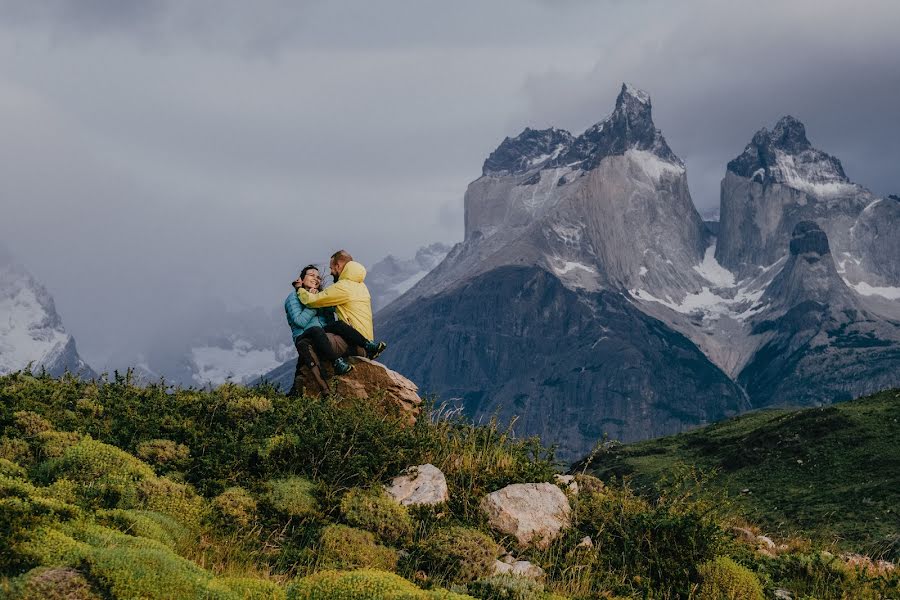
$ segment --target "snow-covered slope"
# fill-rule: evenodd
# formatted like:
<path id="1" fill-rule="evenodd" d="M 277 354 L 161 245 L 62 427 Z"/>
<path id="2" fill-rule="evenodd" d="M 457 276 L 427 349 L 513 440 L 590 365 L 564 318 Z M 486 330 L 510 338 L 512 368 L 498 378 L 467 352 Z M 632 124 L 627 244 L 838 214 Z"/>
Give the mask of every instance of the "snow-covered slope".
<path id="1" fill-rule="evenodd" d="M 33 276 L 14 260 L 8 252 L 0 247 L 0 375 L 20 370 L 31 364 L 34 371 L 44 369 L 54 375 L 59 375 L 67 370 L 88 378 L 96 376 L 78 355 L 74 338 L 66 332 L 50 294 Z"/>
<path id="2" fill-rule="evenodd" d="M 435 243 L 418 249 L 414 257 L 404 259 L 390 255 L 372 265 L 368 270 L 366 278 L 366 283 L 372 298 L 372 307 L 375 312 L 386 306 L 417 283 L 445 258 L 450 249 L 450 245 Z"/>

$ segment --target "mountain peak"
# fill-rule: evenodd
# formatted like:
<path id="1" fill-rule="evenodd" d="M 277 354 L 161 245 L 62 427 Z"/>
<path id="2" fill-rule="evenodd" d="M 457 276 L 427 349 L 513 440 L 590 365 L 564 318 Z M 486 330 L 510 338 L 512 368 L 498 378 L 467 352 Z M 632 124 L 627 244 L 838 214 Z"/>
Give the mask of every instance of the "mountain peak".
<path id="1" fill-rule="evenodd" d="M 637 88 L 626 82 L 622 84 L 621 90 L 616 101 L 616 109 L 628 103 L 637 103 L 642 105 L 646 105 L 649 109 L 651 103 L 649 94 L 646 92 Z"/>
<path id="2" fill-rule="evenodd" d="M 796 154 L 811 148 L 811 144 L 807 138 L 805 127 L 802 122 L 792 116 L 788 115 L 781 118 L 777 123 L 772 133 L 772 140 L 775 145 L 783 150 L 792 154 Z"/>
<path id="3" fill-rule="evenodd" d="M 826 233 L 820 228 L 818 224 L 812 221 L 800 221 L 794 228 L 789 246 L 791 255 L 795 256 L 810 253 L 820 256 L 830 254 L 829 242 Z"/>
<path id="4" fill-rule="evenodd" d="M 553 127 L 543 130 L 538 130 L 527 127 L 515 138 L 506 137 L 484 162 L 482 175 L 501 175 L 527 171 L 549 160 L 554 159 L 566 150 L 575 138 L 567 131 Z"/>
<path id="5" fill-rule="evenodd" d="M 727 171 L 765 185 L 773 183 L 783 184 L 814 196 L 827 196 L 844 195 L 857 192 L 859 188 L 849 181 L 839 159 L 813 147 L 807 138 L 804 123 L 790 115 L 780 118 L 771 132 L 764 127 L 756 132 L 742 154 L 728 163 Z"/>

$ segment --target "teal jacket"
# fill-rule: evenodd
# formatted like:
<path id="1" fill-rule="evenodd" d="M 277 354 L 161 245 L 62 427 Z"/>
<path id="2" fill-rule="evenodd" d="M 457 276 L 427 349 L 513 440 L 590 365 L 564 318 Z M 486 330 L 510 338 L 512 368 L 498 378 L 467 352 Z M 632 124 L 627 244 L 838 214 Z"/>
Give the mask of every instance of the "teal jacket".
<path id="1" fill-rule="evenodd" d="M 292 291 L 286 299 L 284 305 L 288 323 L 291 328 L 293 340 L 301 336 L 309 329 L 316 326 L 322 327 L 334 321 L 335 317 L 333 308 L 322 308 L 318 309 L 308 307 L 301 303 L 296 292 Z"/>

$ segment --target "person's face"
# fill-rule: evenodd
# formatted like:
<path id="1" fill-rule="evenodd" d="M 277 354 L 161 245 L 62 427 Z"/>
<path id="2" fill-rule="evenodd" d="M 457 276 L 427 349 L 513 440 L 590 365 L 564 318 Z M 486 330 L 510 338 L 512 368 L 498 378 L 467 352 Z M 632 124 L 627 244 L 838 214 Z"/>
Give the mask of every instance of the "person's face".
<path id="1" fill-rule="evenodd" d="M 339 278 L 339 276 L 343 269 L 344 263 L 337 262 L 335 261 L 331 261 L 330 266 L 330 271 L 334 281 L 337 282 Z"/>
<path id="2" fill-rule="evenodd" d="M 311 269 L 307 271 L 305 276 L 300 280 L 300 284 L 304 289 L 309 290 L 318 290 L 320 283 L 320 276 L 318 270 L 314 269 Z"/>

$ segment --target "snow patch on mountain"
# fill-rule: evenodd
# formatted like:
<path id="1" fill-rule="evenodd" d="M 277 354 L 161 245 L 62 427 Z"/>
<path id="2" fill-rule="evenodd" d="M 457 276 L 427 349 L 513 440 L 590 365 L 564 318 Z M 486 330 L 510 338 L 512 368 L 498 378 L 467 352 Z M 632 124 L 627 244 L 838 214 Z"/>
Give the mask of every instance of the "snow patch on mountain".
<path id="1" fill-rule="evenodd" d="M 658 182 L 665 176 L 679 176 L 684 174 L 685 170 L 684 166 L 664 159 L 653 153 L 645 150 L 630 149 L 624 154 L 642 169 L 645 174 L 651 178 L 654 182 Z"/>
<path id="2" fill-rule="evenodd" d="M 845 283 L 861 295 L 866 296 L 871 296 L 875 295 L 892 300 L 900 300 L 900 287 L 886 286 L 873 286 L 863 281 L 856 284 L 853 284 L 844 278 Z"/>
<path id="3" fill-rule="evenodd" d="M 706 249 L 703 261 L 692 268 L 708 281 L 718 287 L 733 287 L 736 285 L 734 273 L 721 266 L 715 258 L 716 244 L 714 243 Z"/>
<path id="4" fill-rule="evenodd" d="M 284 344 L 274 348 L 258 348 L 248 341 L 239 339 L 234 341 L 231 349 L 218 346 L 199 346 L 190 349 L 190 361 L 194 369 L 193 381 L 201 385 L 211 384 L 218 385 L 230 381 L 236 383 L 246 383 L 271 370 L 289 359 L 295 351 L 293 345 Z"/>

